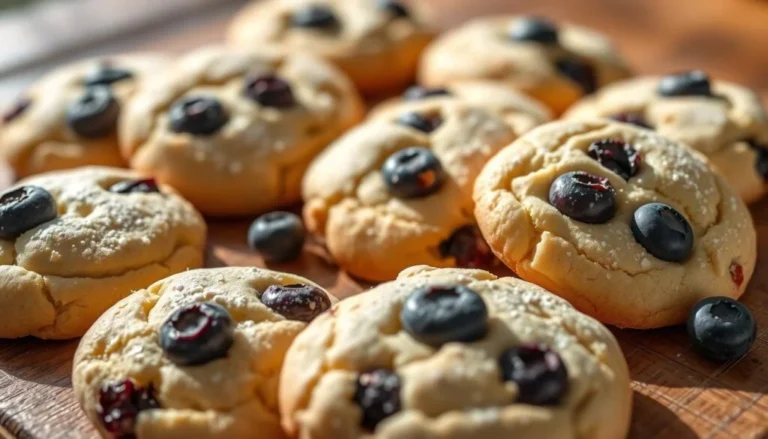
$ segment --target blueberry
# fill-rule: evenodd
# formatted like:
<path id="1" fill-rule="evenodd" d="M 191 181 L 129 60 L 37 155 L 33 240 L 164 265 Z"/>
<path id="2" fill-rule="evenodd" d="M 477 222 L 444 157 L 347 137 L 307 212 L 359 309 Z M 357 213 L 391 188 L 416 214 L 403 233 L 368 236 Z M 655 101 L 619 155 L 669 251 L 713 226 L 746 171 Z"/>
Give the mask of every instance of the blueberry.
<path id="1" fill-rule="evenodd" d="M 409 18 L 410 14 L 408 9 L 402 2 L 394 0 L 379 0 L 378 3 L 379 8 L 386 10 L 392 13 L 393 16 L 397 18 Z"/>
<path id="2" fill-rule="evenodd" d="M 132 72 L 125 69 L 114 67 L 112 63 L 108 61 L 102 61 L 89 70 L 83 79 L 83 84 L 86 86 L 94 86 L 101 85 L 108 86 L 117 82 L 130 79 L 134 76 Z"/>
<path id="3" fill-rule="evenodd" d="M 120 111 L 120 106 L 114 96 L 110 87 L 106 86 L 94 86 L 86 88 L 83 94 L 68 106 L 66 116 L 69 127 L 79 136 L 85 138 L 99 138 L 107 136 L 115 131 Z"/>
<path id="4" fill-rule="evenodd" d="M 296 27 L 304 28 L 325 29 L 338 27 L 340 23 L 333 11 L 329 6 L 316 4 L 317 5 L 309 5 L 295 11 L 291 17 L 292 24 Z"/>
<path id="5" fill-rule="evenodd" d="M 709 297 L 695 304 L 691 310 L 687 324 L 687 330 L 695 349 L 702 355 L 713 360 L 724 362 L 738 359 L 747 353 L 755 340 L 757 332 L 757 325 L 754 316 L 744 305 L 733 299 L 726 297 Z"/>
<path id="6" fill-rule="evenodd" d="M 666 76 L 661 79 L 658 86 L 657 91 L 659 95 L 667 97 L 695 96 L 712 97 L 711 83 L 709 76 L 704 72 L 699 70 L 695 70 Z"/>
<path id="7" fill-rule="evenodd" d="M 159 343 L 165 354 L 173 363 L 185 366 L 201 365 L 226 356 L 234 341 L 234 323 L 228 312 L 217 304 L 205 302 L 189 304 L 178 309 L 171 316 L 161 327 Z"/>
<path id="8" fill-rule="evenodd" d="M 506 350 L 500 357 L 499 364 L 503 381 L 516 383 L 519 390 L 517 402 L 525 404 L 540 405 L 558 405 L 567 392 L 569 387 L 568 373 L 565 365 L 558 354 L 545 345 L 531 344 L 526 344 Z"/>
<path id="9" fill-rule="evenodd" d="M 632 219 L 631 228 L 636 241 L 640 244 L 650 253 L 657 258 L 665 261 L 680 262 L 688 258 L 692 251 L 694 238 L 692 229 L 688 221 L 675 209 L 667 205 L 659 203 L 650 203 L 642 206 L 635 211 Z"/>
<path id="10" fill-rule="evenodd" d="M 402 98 L 407 101 L 415 101 L 424 99 L 432 97 L 445 96 L 451 96 L 451 92 L 447 89 L 443 88 L 428 88 L 416 85 L 410 87 L 403 93 Z"/>
<path id="11" fill-rule="evenodd" d="M 372 432 L 378 424 L 385 419 L 401 410 L 401 401 L 400 397 L 401 383 L 399 376 L 390 370 L 382 369 L 376 369 L 361 374 L 357 380 L 354 400 L 362 410 L 361 426 Z"/>
<path id="12" fill-rule="evenodd" d="M 3 123 L 5 124 L 9 123 L 23 115 L 26 110 L 31 106 L 32 102 L 31 98 L 25 97 L 21 97 L 9 108 L 3 113 L 2 118 Z"/>
<path id="13" fill-rule="evenodd" d="M 637 174 L 640 164 L 640 157 L 638 153 L 632 145 L 619 139 L 607 139 L 594 142 L 589 146 L 588 151 L 589 156 L 596 160 L 604 167 L 619 175 L 626 180 Z"/>
<path id="14" fill-rule="evenodd" d="M 594 68 L 585 62 L 575 57 L 566 57 L 558 59 L 555 63 L 556 69 L 577 84 L 582 90 L 583 94 L 587 95 L 593 93 L 597 88 L 597 79 L 595 73 Z"/>
<path id="15" fill-rule="evenodd" d="M 151 178 L 145 178 L 147 179 L 126 180 L 113 184 L 109 189 L 110 192 L 119 194 L 142 193 L 159 193 L 160 191 L 155 179 Z"/>
<path id="16" fill-rule="evenodd" d="M 429 149 L 421 147 L 410 147 L 392 154 L 385 162 L 382 168 L 382 174 L 389 191 L 395 196 L 403 199 L 424 197 L 434 193 L 441 187 L 447 177 L 439 160 Z"/>
<path id="17" fill-rule="evenodd" d="M 609 116 L 609 119 L 618 122 L 630 124 L 634 125 L 641 128 L 650 129 L 654 129 L 645 119 L 642 115 L 635 113 L 619 113 Z"/>
<path id="18" fill-rule="evenodd" d="M 229 118 L 223 106 L 216 98 L 201 96 L 188 96 L 180 99 L 173 103 L 169 111 L 170 125 L 171 130 L 178 133 L 188 133 L 194 135 L 211 135 L 217 132 L 227 123 Z"/>
<path id="19" fill-rule="evenodd" d="M 40 225 L 55 219 L 58 214 L 56 202 L 50 193 L 41 187 L 33 186 L 23 186 L 4 193 L 0 198 L 0 239 L 12 239 Z"/>
<path id="20" fill-rule="evenodd" d="M 442 120 L 438 115 L 430 116 L 425 116 L 416 112 L 407 112 L 400 115 L 398 119 L 398 123 L 404 126 L 408 126 L 425 133 L 431 133 L 441 125 Z"/>
<path id="21" fill-rule="evenodd" d="M 756 154 L 755 167 L 756 170 L 763 180 L 768 180 L 768 145 L 759 144 L 755 139 L 746 140 L 748 144 Z"/>
<path id="22" fill-rule="evenodd" d="M 509 38 L 514 41 L 534 42 L 553 45 L 558 44 L 558 30 L 556 25 L 545 19 L 537 17 L 525 17 L 514 22 L 509 30 Z"/>
<path id="23" fill-rule="evenodd" d="M 577 221 L 593 224 L 601 224 L 607 222 L 615 216 L 616 210 L 615 192 L 608 179 L 584 172 L 577 171 L 566 173 L 556 178 L 549 190 L 549 200 L 552 205 L 565 215 Z"/>
<path id="24" fill-rule="evenodd" d="M 135 431 L 136 421 L 140 412 L 160 408 L 159 404 L 154 395 L 154 388 L 151 383 L 146 388 L 138 385 L 131 378 L 123 381 L 106 385 L 100 390 L 99 401 L 96 411 L 101 420 L 105 430 L 117 439 L 135 439 Z"/>
<path id="25" fill-rule="evenodd" d="M 287 262 L 298 258 L 301 253 L 306 237 L 306 232 L 300 217 L 290 212 L 276 211 L 259 216 L 252 224 L 248 232 L 248 243 L 251 248 L 259 252 L 265 261 L 269 263 L 278 263 Z"/>
<path id="26" fill-rule="evenodd" d="M 418 341 L 436 348 L 446 343 L 453 342 L 470 342 L 478 340 L 484 337 L 488 329 L 488 309 L 482 297 L 474 291 L 462 285 L 452 286 L 430 286 L 417 289 L 406 298 L 400 316 L 403 327 L 412 337 Z"/>
<path id="27" fill-rule="evenodd" d="M 291 284 L 289 285 L 270 285 L 262 294 L 260 299 L 264 305 L 290 320 L 309 322 L 322 313 L 331 307 L 331 302 L 327 294 L 315 286 L 299 284 Z"/>
<path id="28" fill-rule="evenodd" d="M 491 265 L 495 258 L 490 248 L 482 236 L 478 228 L 473 225 L 468 225 L 458 229 L 446 240 L 440 244 L 440 253 L 443 258 L 449 257 L 454 258 L 457 267 L 466 268 L 487 268 Z"/>
<path id="29" fill-rule="evenodd" d="M 247 79 L 246 85 L 245 95 L 264 106 L 283 109 L 292 107 L 296 105 L 296 101 L 290 84 L 281 78 L 273 74 L 266 74 Z"/>

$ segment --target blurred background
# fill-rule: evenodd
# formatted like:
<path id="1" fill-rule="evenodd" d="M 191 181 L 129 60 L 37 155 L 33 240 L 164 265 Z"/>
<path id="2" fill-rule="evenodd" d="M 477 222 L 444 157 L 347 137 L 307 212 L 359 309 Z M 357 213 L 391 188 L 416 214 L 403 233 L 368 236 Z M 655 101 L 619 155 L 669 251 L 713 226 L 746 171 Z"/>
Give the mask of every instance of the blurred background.
<path id="1" fill-rule="evenodd" d="M 768 97 L 768 51 L 764 48 L 768 40 L 768 1 L 760 0 L 421 0 L 409 0 L 429 10 L 429 19 L 438 27 L 445 28 L 475 16 L 499 12 L 540 14 L 558 20 L 566 20 L 594 27 L 610 35 L 626 55 L 638 73 L 655 73 L 691 68 L 704 68 L 717 77 L 747 84 L 757 89 L 764 97 Z M 30 82 L 42 73 L 58 64 L 86 56 L 130 50 L 157 50 L 180 52 L 198 45 L 221 40 L 228 20 L 247 1 L 243 0 L 0 0 L 0 104 L 13 98 Z"/>

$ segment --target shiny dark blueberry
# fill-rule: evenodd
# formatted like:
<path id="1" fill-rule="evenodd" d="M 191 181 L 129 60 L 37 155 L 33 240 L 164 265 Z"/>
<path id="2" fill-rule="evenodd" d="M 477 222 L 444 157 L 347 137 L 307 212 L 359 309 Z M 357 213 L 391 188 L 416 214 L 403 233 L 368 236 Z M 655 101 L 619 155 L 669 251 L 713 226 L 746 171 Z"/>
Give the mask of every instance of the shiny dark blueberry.
<path id="1" fill-rule="evenodd" d="M 738 359 L 747 353 L 755 340 L 757 332 L 757 325 L 753 314 L 742 304 L 733 299 L 726 297 L 711 297 L 698 302 L 691 310 L 687 325 L 688 332 L 695 349 L 702 355 L 713 360 L 724 362 Z"/>
<path id="2" fill-rule="evenodd" d="M 309 5 L 294 12 L 291 18 L 293 25 L 297 27 L 323 29 L 335 28 L 340 24 L 336 16 L 331 8 L 325 5 L 318 5 Z"/>
<path id="3" fill-rule="evenodd" d="M 647 129 L 653 129 L 653 127 L 644 119 L 642 115 L 634 113 L 620 113 L 608 117 L 612 120 L 619 122 L 635 125 L 635 126 Z"/>
<path id="4" fill-rule="evenodd" d="M 702 96 L 707 97 L 712 96 L 711 84 L 709 76 L 705 73 L 697 70 L 664 76 L 660 81 L 657 89 L 658 95 L 669 97 L 692 96 Z"/>
<path id="5" fill-rule="evenodd" d="M 397 374 L 389 370 L 383 369 L 377 369 L 363 373 L 358 377 L 354 399 L 363 412 L 361 425 L 368 430 L 373 431 L 378 424 L 388 417 L 400 411 L 401 407 L 400 391 L 401 387 L 401 381 Z"/>
<path id="6" fill-rule="evenodd" d="M 378 4 L 380 8 L 385 9 L 391 12 L 395 17 L 400 18 L 409 18 L 410 14 L 408 9 L 402 2 L 394 0 L 379 0 Z"/>
<path id="7" fill-rule="evenodd" d="M 659 203 L 651 203 L 642 206 L 635 211 L 632 219 L 631 228 L 636 241 L 640 244 L 650 253 L 657 258 L 665 261 L 680 262 L 688 258 L 692 251 L 694 238 L 692 229 L 688 221 L 675 209 L 667 205 Z"/>
<path id="8" fill-rule="evenodd" d="M 248 232 L 248 243 L 250 247 L 260 253 L 265 261 L 271 263 L 279 263 L 294 260 L 300 256 L 306 237 L 306 231 L 300 217 L 290 212 L 276 211 L 259 216 L 251 225 Z"/>
<path id="9" fill-rule="evenodd" d="M 51 221 L 57 217 L 57 206 L 51 194 L 43 188 L 35 186 L 23 186 L 7 192 L 0 196 L 0 239 L 12 239 L 44 223 Z"/>
<path id="10" fill-rule="evenodd" d="M 490 248 L 475 225 L 468 225 L 458 229 L 445 241 L 440 244 L 440 251 L 443 258 L 450 257 L 454 258 L 458 267 L 465 268 L 487 268 L 491 265 L 495 258 Z"/>
<path id="11" fill-rule="evenodd" d="M 83 80 L 83 84 L 86 86 L 107 85 L 107 86 L 117 82 L 133 78 L 133 73 L 128 70 L 115 67 L 110 61 L 102 61 L 94 66 L 92 69 L 87 72 Z"/>
<path id="12" fill-rule="evenodd" d="M 264 305 L 290 320 L 309 322 L 322 313 L 330 308 L 332 304 L 327 294 L 315 286 L 299 284 L 293 284 L 289 285 L 271 285 L 267 289 L 261 296 L 261 300 Z"/>
<path id="13" fill-rule="evenodd" d="M 608 179 L 584 172 L 577 171 L 564 174 L 558 177 L 550 187 L 549 196 L 550 203 L 565 215 L 578 221 L 593 224 L 605 223 L 615 216 L 616 210 L 615 192 Z"/>
<path id="14" fill-rule="evenodd" d="M 166 355 L 173 363 L 186 366 L 200 365 L 226 356 L 234 340 L 234 323 L 228 312 L 219 305 L 207 302 L 190 304 L 177 309 L 160 329 L 160 345 Z"/>
<path id="15" fill-rule="evenodd" d="M 147 179 L 127 180 L 113 184 L 109 189 L 110 192 L 121 194 L 140 193 L 159 193 L 160 191 L 155 179 L 151 178 L 145 178 Z"/>
<path id="16" fill-rule="evenodd" d="M 26 97 L 22 97 L 17 100 L 11 107 L 6 110 L 2 117 L 3 123 L 7 124 L 7 123 L 11 122 L 19 117 L 31 106 L 32 102 L 30 98 Z"/>
<path id="17" fill-rule="evenodd" d="M 120 105 L 114 96 L 110 87 L 106 86 L 95 86 L 86 88 L 82 96 L 68 106 L 66 116 L 69 127 L 79 136 L 85 138 L 98 138 L 106 136 L 114 132 L 120 112 Z"/>
<path id="18" fill-rule="evenodd" d="M 558 354 L 545 345 L 528 344 L 515 347 L 503 352 L 499 360 L 499 364 L 503 380 L 516 383 L 519 389 L 518 402 L 526 404 L 541 405 L 557 405 L 569 390 L 568 370 Z"/>
<path id="19" fill-rule="evenodd" d="M 216 98 L 201 96 L 189 96 L 177 100 L 171 107 L 169 111 L 170 123 L 171 130 L 178 133 L 188 133 L 194 135 L 211 135 L 215 133 L 227 123 L 229 118 L 221 103 Z"/>
<path id="20" fill-rule="evenodd" d="M 421 86 L 415 85 L 410 87 L 403 93 L 402 98 L 407 101 L 413 101 L 425 99 L 430 97 L 445 96 L 451 96 L 450 90 L 443 88 L 428 88 Z"/>
<path id="21" fill-rule="evenodd" d="M 443 120 L 438 115 L 426 116 L 416 112 L 407 112 L 400 115 L 397 122 L 402 125 L 411 127 L 425 133 L 430 133 L 439 127 Z"/>
<path id="22" fill-rule="evenodd" d="M 755 168 L 758 173 L 764 180 L 768 180 L 768 145 L 761 144 L 754 140 L 748 140 L 747 142 L 756 154 Z"/>
<path id="23" fill-rule="evenodd" d="M 597 81 L 594 68 L 586 63 L 576 58 L 569 57 L 559 59 L 555 63 L 557 69 L 564 75 L 579 85 L 583 93 L 588 95 L 597 90 Z"/>
<path id="24" fill-rule="evenodd" d="M 509 37 L 515 41 L 523 41 L 536 42 L 546 44 L 558 44 L 558 29 L 553 23 L 545 19 L 537 17 L 527 17 L 516 21 L 510 28 Z"/>
<path id="25" fill-rule="evenodd" d="M 101 420 L 105 430 L 116 439 L 135 439 L 135 424 L 140 412 L 160 408 L 159 404 L 154 395 L 154 388 L 151 383 L 145 388 L 138 385 L 133 381 L 129 379 L 121 382 L 106 385 L 100 390 L 99 402 L 96 408 L 97 413 Z"/>
<path id="26" fill-rule="evenodd" d="M 245 95 L 264 106 L 284 109 L 292 107 L 296 105 L 296 101 L 291 87 L 289 83 L 277 76 L 272 74 L 266 74 L 248 79 L 246 83 Z"/>
<path id="27" fill-rule="evenodd" d="M 398 198 L 414 198 L 427 196 L 437 191 L 442 185 L 446 178 L 445 172 L 439 160 L 429 149 L 421 147 L 411 147 L 392 154 L 385 162 L 382 168 L 383 177 L 390 192 Z"/>
<path id="28" fill-rule="evenodd" d="M 452 286 L 429 286 L 418 289 L 409 295 L 405 301 L 400 316 L 403 327 L 413 338 L 425 344 L 435 347 L 451 342 L 470 342 L 478 340 L 485 336 L 488 326 L 488 309 L 482 297 L 474 291 L 462 285 Z"/>
<path id="29" fill-rule="evenodd" d="M 593 142 L 588 149 L 589 156 L 596 160 L 604 167 L 616 173 L 626 180 L 637 174 L 640 164 L 640 157 L 638 153 L 632 145 L 619 139 L 607 139 L 599 141 Z"/>

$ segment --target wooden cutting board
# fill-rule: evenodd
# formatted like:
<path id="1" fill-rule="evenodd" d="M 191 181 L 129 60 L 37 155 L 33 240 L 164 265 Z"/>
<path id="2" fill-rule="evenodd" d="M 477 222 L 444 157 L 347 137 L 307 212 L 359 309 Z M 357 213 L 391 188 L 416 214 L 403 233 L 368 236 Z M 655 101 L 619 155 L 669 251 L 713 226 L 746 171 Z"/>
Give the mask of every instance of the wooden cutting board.
<path id="1" fill-rule="evenodd" d="M 751 207 L 758 231 L 760 261 L 743 301 L 757 316 L 760 334 L 751 352 L 737 363 L 717 364 L 701 359 L 693 353 L 683 328 L 670 328 L 652 331 L 615 330 L 631 370 L 634 391 L 634 410 L 631 439 L 660 438 L 680 439 L 697 438 L 768 438 L 768 253 L 768 204 L 767 200 Z M 598 28 L 612 35 L 639 72 L 646 73 L 701 67 L 720 77 L 748 84 L 768 97 L 768 56 L 764 48 L 768 41 L 768 6 L 763 2 L 743 0 L 541 0 L 530 3 L 520 0 L 420 0 L 433 7 L 433 20 L 444 27 L 458 23 L 470 16 L 496 12 L 523 12 L 544 14 L 557 19 L 567 19 Z M 0 438 L 9 437 L 43 439 L 94 438 L 95 432 L 81 413 L 72 394 L 70 379 L 71 358 L 78 342 L 48 342 L 32 339 L 0 340 Z M 244 244 L 248 221 L 211 221 L 207 261 L 207 266 L 244 265 L 264 265 Z M 269 267 L 297 273 L 315 280 L 343 298 L 367 288 L 336 269 L 322 248 L 314 244 L 309 246 L 301 260 L 291 264 Z M 210 19 L 200 19 L 198 27 L 160 35 L 148 42 L 144 34 L 121 40 L 120 48 L 184 50 L 205 40 L 221 38 L 227 20 L 213 13 Z M 10 173 L 0 167 L 0 188 L 10 185 Z M 112 41 L 88 51 L 103 52 L 115 46 Z M 0 76 L 0 88 L 10 85 Z"/>

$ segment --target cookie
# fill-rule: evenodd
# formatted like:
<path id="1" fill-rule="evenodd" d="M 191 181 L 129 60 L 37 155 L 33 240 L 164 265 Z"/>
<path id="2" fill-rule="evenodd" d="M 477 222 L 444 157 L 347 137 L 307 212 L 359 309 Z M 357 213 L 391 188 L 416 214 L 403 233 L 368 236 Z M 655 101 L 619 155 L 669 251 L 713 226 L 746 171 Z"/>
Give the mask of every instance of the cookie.
<path id="1" fill-rule="evenodd" d="M 81 406 L 103 437 L 137 438 L 142 439 L 237 438 L 284 439 L 277 408 L 277 385 L 285 353 L 293 340 L 311 319 L 330 307 L 337 300 L 309 280 L 293 275 L 255 268 L 230 267 L 226 268 L 193 270 L 164 279 L 122 300 L 103 315 L 82 339 L 75 355 L 72 378 L 75 394 Z"/>
<path id="2" fill-rule="evenodd" d="M 426 264 L 441 267 L 487 267 L 494 259 L 475 227 L 472 212 L 472 186 L 483 165 L 498 151 L 516 138 L 517 133 L 496 113 L 457 99 L 434 99 L 407 105 L 403 110 L 377 116 L 352 130 L 333 144 L 313 162 L 304 179 L 303 188 L 305 224 L 310 231 L 323 237 L 330 252 L 340 266 L 355 276 L 372 281 L 391 280 L 403 269 L 413 265 Z M 535 115 L 519 114 L 522 119 L 537 120 Z"/>
<path id="3" fill-rule="evenodd" d="M 87 165 L 124 166 L 117 139 L 117 121 L 122 109 L 142 78 L 166 64 L 167 59 L 159 55 L 138 54 L 86 60 L 56 70 L 28 88 L 18 100 L 5 109 L 0 127 L 0 154 L 14 169 L 18 178 L 44 172 L 68 169 Z"/>
<path id="4" fill-rule="evenodd" d="M 251 52 L 209 46 L 190 53 L 165 72 L 145 82 L 126 109 L 120 126 L 122 151 L 132 167 L 176 188 L 205 214 L 220 216 L 255 214 L 300 200 L 300 180 L 306 168 L 317 153 L 349 127 L 362 118 L 364 110 L 360 97 L 346 77 L 336 69 L 319 59 L 301 54 L 283 56 L 267 49 Z"/>
<path id="5" fill-rule="evenodd" d="M 494 253 L 522 278 L 540 285 L 570 301 L 578 309 L 606 323 L 629 328 L 655 328 L 684 322 L 693 303 L 710 296 L 738 297 L 744 292 L 755 267 L 756 233 L 747 207 L 703 156 L 677 142 L 629 124 L 598 120 L 583 122 L 555 122 L 532 130 L 502 151 L 488 163 L 476 181 L 474 196 L 478 225 Z"/>
<path id="6" fill-rule="evenodd" d="M 686 144 L 706 155 L 723 175 L 726 180 L 747 203 L 757 201 L 768 191 L 768 121 L 759 97 L 752 91 L 739 85 L 722 81 L 712 81 L 707 74 L 700 71 L 691 71 L 660 77 L 646 77 L 628 80 L 613 84 L 574 105 L 564 116 L 571 119 L 605 117 L 655 130 L 662 135 Z"/>
<path id="7" fill-rule="evenodd" d="M 306 439 L 433 439 L 574 438 L 613 439 L 627 436 L 631 410 L 631 392 L 627 364 L 612 333 L 596 321 L 576 311 L 570 304 L 537 286 L 514 278 L 499 278 L 481 270 L 437 269 L 421 266 L 408 269 L 396 280 L 342 302 L 310 324 L 289 349 L 281 376 L 279 399 L 284 427 L 294 437 Z"/>
<path id="8" fill-rule="evenodd" d="M 606 36 L 585 28 L 569 25 L 558 26 L 541 18 L 512 16 L 496 16 L 475 19 L 442 36 L 428 47 L 421 61 L 419 76 L 421 83 L 429 87 L 442 87 L 461 80 L 478 79 L 498 80 L 539 100 L 551 108 L 556 114 L 560 114 L 581 97 L 592 93 L 604 85 L 629 76 L 629 70 Z"/>
<path id="9" fill-rule="evenodd" d="M 423 22 L 415 5 L 393 0 L 268 0 L 253 3 L 245 8 L 234 20 L 229 31 L 229 40 L 235 45 L 248 48 L 270 45 L 288 53 L 307 51 L 331 61 L 349 75 L 357 87 L 365 94 L 379 94 L 402 88 L 413 82 L 420 55 L 434 35 Z"/>
<path id="10" fill-rule="evenodd" d="M 103 167 L 88 167 L 75 170 L 48 173 L 26 179 L 0 197 L 0 311 L 0 338 L 36 337 L 48 339 L 67 339 L 81 336 L 102 312 L 130 293 L 169 275 L 202 265 L 206 227 L 199 213 L 169 187 L 159 186 L 152 180 L 142 179 L 130 171 Z"/>

